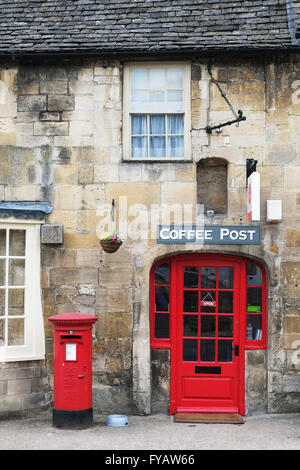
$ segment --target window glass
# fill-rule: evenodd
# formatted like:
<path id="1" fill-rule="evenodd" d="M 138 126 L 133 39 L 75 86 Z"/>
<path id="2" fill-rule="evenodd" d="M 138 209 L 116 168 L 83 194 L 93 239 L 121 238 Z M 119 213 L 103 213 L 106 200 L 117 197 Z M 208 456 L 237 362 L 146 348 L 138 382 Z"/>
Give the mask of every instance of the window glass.
<path id="1" fill-rule="evenodd" d="M 201 288 L 216 288 L 216 268 L 214 267 L 202 267 L 201 270 Z"/>
<path id="2" fill-rule="evenodd" d="M 248 262 L 247 265 L 247 285 L 250 286 L 261 286 L 262 284 L 262 272 L 261 270 L 256 264 Z"/>
<path id="3" fill-rule="evenodd" d="M 169 265 L 168 263 L 164 263 L 159 265 L 158 265 L 155 270 L 155 284 L 169 284 L 170 276 L 169 269 Z"/>
<path id="4" fill-rule="evenodd" d="M 158 338 L 169 338 L 169 314 L 156 314 L 155 317 L 155 337 Z"/>
<path id="5" fill-rule="evenodd" d="M 156 311 L 169 311 L 169 287 L 165 286 L 156 286 L 155 289 L 155 299 Z"/>
<path id="6" fill-rule="evenodd" d="M 184 303 L 183 307 L 183 311 L 186 312 L 198 312 L 198 292 L 188 291 L 184 291 L 184 295 L 183 302 Z"/>
<path id="7" fill-rule="evenodd" d="M 248 288 L 247 291 L 247 312 L 253 312 L 260 313 L 262 310 L 262 289 L 260 288 Z"/>
<path id="8" fill-rule="evenodd" d="M 147 84 L 147 69 L 146 69 L 136 68 L 138 69 L 133 69 L 132 72 L 131 79 L 132 89 L 146 89 L 148 85 Z"/>
<path id="9" fill-rule="evenodd" d="M 197 337 L 198 335 L 198 316 L 196 315 L 184 315 L 183 318 L 183 336 Z"/>
<path id="10" fill-rule="evenodd" d="M 190 339 L 183 339 L 183 360 L 186 361 L 197 361 L 198 355 L 198 340 Z"/>
<path id="11" fill-rule="evenodd" d="M 198 288 L 198 267 L 193 267 L 188 266 L 184 267 L 184 288 Z"/>

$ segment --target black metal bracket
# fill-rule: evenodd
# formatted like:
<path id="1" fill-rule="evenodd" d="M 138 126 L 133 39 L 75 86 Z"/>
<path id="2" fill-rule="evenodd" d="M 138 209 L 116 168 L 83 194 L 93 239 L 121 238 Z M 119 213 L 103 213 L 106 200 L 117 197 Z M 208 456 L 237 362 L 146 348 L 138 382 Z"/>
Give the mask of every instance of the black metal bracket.
<path id="1" fill-rule="evenodd" d="M 216 85 L 219 90 L 221 95 L 227 103 L 235 118 L 236 119 L 232 120 L 213 126 L 207 126 L 205 127 L 205 131 L 210 135 L 212 131 L 216 129 L 220 129 L 225 126 L 234 124 L 235 123 L 239 124 L 238 123 L 246 120 L 246 118 L 243 114 L 243 110 L 238 110 L 237 113 L 235 111 L 233 107 L 227 97 L 225 92 L 222 89 L 216 79 L 212 76 L 211 67 L 211 63 L 209 63 L 208 66 L 208 71 L 211 77 L 212 82 Z"/>
<path id="2" fill-rule="evenodd" d="M 248 187 L 248 179 L 251 174 L 256 171 L 256 165 L 258 162 L 257 160 L 251 159 L 246 159 L 246 187 Z"/>

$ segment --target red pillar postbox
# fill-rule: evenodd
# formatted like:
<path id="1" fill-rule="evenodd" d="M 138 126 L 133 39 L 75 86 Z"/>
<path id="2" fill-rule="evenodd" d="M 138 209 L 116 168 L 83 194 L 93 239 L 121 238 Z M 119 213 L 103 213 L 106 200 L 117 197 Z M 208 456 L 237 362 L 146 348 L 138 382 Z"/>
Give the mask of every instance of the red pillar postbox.
<path id="1" fill-rule="evenodd" d="M 68 313 L 51 316 L 48 320 L 54 325 L 54 392 L 53 425 L 62 428 L 81 428 L 86 427 L 92 424 L 93 417 L 92 398 L 92 325 L 97 321 L 97 317 L 90 315 L 78 313 Z"/>

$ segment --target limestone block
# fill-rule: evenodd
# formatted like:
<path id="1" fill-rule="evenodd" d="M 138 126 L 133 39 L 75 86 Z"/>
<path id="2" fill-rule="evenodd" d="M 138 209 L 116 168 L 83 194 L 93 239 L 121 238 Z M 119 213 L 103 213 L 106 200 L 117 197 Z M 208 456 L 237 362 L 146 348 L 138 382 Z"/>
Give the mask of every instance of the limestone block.
<path id="1" fill-rule="evenodd" d="M 40 93 L 44 94 L 53 95 L 67 94 L 68 92 L 68 81 L 54 80 L 52 81 L 40 81 Z"/>
<path id="2" fill-rule="evenodd" d="M 296 166 L 291 167 L 286 167 L 284 171 L 284 190 L 288 192 L 299 192 L 300 171 L 300 166 Z"/>
<path id="3" fill-rule="evenodd" d="M 118 169 L 118 165 L 111 165 L 105 164 L 103 165 L 95 165 L 94 168 L 94 182 L 96 183 L 111 182 L 115 182 L 119 180 Z"/>
<path id="4" fill-rule="evenodd" d="M 289 247 L 300 247 L 300 231 L 298 230 L 287 230 L 286 233 L 286 246 Z"/>
<path id="5" fill-rule="evenodd" d="M 76 221 L 77 211 L 73 210 L 59 210 L 55 209 L 48 217 L 48 222 L 52 224 L 62 225 L 64 226 L 64 230 L 71 231 L 77 230 L 76 229 Z"/>
<path id="6" fill-rule="evenodd" d="M 34 135 L 39 136 L 47 136 L 51 135 L 56 136 L 67 136 L 69 132 L 68 123 L 66 122 L 36 122 L 38 123 L 34 123 Z"/>
<path id="7" fill-rule="evenodd" d="M 17 140 L 16 133 L 16 129 L 15 120 L 12 118 L 0 118 L 0 145 L 15 145 Z"/>
<path id="8" fill-rule="evenodd" d="M 163 182 L 161 189 L 161 201 L 163 204 L 167 204 L 171 205 L 180 203 L 183 207 L 184 204 L 196 204 L 196 183 L 186 182 Z"/>
<path id="9" fill-rule="evenodd" d="M 59 165 L 54 168 L 55 182 L 58 184 L 77 184 L 78 180 L 78 166 L 76 165 Z"/>
<path id="10" fill-rule="evenodd" d="M 94 161 L 94 157 L 95 151 L 94 147 L 84 147 L 78 146 L 80 147 L 73 146 L 71 150 L 71 157 L 75 162 L 80 163 L 93 163 Z"/>
<path id="11" fill-rule="evenodd" d="M 81 186 L 75 185 L 59 185 L 54 188 L 55 194 L 54 203 L 55 209 L 68 210 L 74 210 L 82 208 L 83 202 L 83 190 Z"/>
<path id="12" fill-rule="evenodd" d="M 105 202 L 105 194 L 104 185 L 100 184 L 86 184 L 82 189 L 82 209 L 88 210 L 91 209 L 97 209 L 102 206 Z"/>
<path id="13" fill-rule="evenodd" d="M 97 284 L 98 282 L 98 269 L 91 267 L 81 267 L 80 269 L 76 268 L 64 268 L 58 267 L 60 268 L 55 268 L 51 269 L 50 274 L 50 286 L 74 284 L 80 284 L 84 283 Z"/>
<path id="14" fill-rule="evenodd" d="M 68 96 L 60 95 L 49 95 L 48 98 L 48 111 L 71 111 L 74 109 L 75 103 L 74 96 L 72 95 Z"/>
<path id="15" fill-rule="evenodd" d="M 298 316 L 285 316 L 283 320 L 283 330 L 285 334 L 291 334 L 300 333 L 300 317 Z"/>
<path id="16" fill-rule="evenodd" d="M 75 139 L 78 135 L 82 136 L 84 135 L 88 136 L 92 136 L 94 133 L 94 122 L 92 121 L 73 121 L 75 122 L 70 122 L 70 136 Z"/>
<path id="17" fill-rule="evenodd" d="M 129 303 L 129 292 L 127 288 L 111 288 L 107 289 L 101 287 L 97 289 L 96 302 L 97 307 L 99 312 L 128 312 L 129 308 L 130 308 Z"/>
<path id="18" fill-rule="evenodd" d="M 160 183 L 154 182 L 132 182 L 126 183 L 120 182 L 122 183 L 109 183 L 105 185 L 106 200 L 109 205 L 113 199 L 114 199 L 117 210 L 118 209 L 120 197 L 124 202 L 126 201 L 127 208 L 128 208 L 135 204 L 142 204 L 147 207 L 149 207 L 153 204 L 160 204 Z"/>
<path id="19" fill-rule="evenodd" d="M 80 248 L 99 248 L 99 240 L 96 234 L 94 233 L 84 233 L 86 234 L 76 233 L 66 232 L 64 235 L 64 246 L 67 248 L 77 249 Z"/>
<path id="20" fill-rule="evenodd" d="M 89 184 L 93 183 L 94 179 L 94 166 L 90 164 L 83 164 L 78 166 L 78 183 L 81 184 Z"/>
<path id="21" fill-rule="evenodd" d="M 33 95 L 20 95 L 18 98 L 17 103 L 18 107 L 18 111 L 24 111 L 28 112 L 33 111 L 45 111 L 46 109 L 47 101 L 47 97 L 38 95 L 37 96 Z M 48 101 L 48 105 L 49 107 L 49 103 Z M 49 110 L 51 110 L 50 107 Z"/>

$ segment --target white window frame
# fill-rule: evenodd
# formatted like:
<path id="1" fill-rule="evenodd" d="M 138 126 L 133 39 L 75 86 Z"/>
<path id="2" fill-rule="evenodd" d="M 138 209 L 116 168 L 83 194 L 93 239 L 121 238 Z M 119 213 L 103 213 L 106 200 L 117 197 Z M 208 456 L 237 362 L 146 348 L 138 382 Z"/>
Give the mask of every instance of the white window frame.
<path id="1" fill-rule="evenodd" d="M 42 222 L 23 219 L 17 219 L 13 218 L 3 219 L 0 222 L 0 229 L 6 229 L 25 230 L 25 261 L 24 318 L 24 345 L 20 345 L 8 346 L 9 345 L 0 346 L 0 362 L 23 361 L 45 359 L 45 338 L 41 300 L 40 273 L 40 227 Z"/>
<path id="2" fill-rule="evenodd" d="M 123 92 L 123 160 L 134 162 L 143 161 L 148 162 L 165 162 L 188 161 L 192 161 L 191 146 L 191 62 L 131 62 L 124 65 Z M 131 148 L 131 70 L 134 68 L 168 68 L 166 67 L 183 68 L 183 113 L 169 113 L 172 114 L 183 114 L 184 118 L 184 157 L 169 157 L 159 158 L 155 157 L 139 158 L 133 158 Z M 168 113 L 156 112 L 145 112 L 146 115 L 153 114 L 166 114 Z M 138 114 L 133 112 L 132 114 Z"/>

